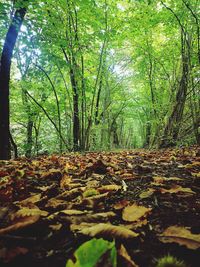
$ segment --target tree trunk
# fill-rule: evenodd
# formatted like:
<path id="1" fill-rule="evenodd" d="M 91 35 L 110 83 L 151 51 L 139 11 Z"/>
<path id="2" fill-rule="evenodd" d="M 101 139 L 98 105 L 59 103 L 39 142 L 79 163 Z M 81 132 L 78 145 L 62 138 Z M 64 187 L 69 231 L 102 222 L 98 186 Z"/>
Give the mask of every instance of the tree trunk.
<path id="1" fill-rule="evenodd" d="M 28 119 L 27 130 L 27 136 L 26 151 L 25 156 L 29 158 L 30 158 L 32 153 L 33 137 L 33 127 L 34 123 L 33 122 L 32 115 L 30 114 Z"/>
<path id="2" fill-rule="evenodd" d="M 175 145 L 178 138 L 178 136 L 182 120 L 185 103 L 187 95 L 188 86 L 189 74 L 189 65 L 190 47 L 186 46 L 186 42 L 184 34 L 182 33 L 181 39 L 182 43 L 182 73 L 181 78 L 176 96 L 176 102 L 174 106 L 173 110 L 170 116 L 167 124 L 165 128 L 163 137 L 160 146 L 160 148 L 162 148 L 170 146 Z"/>
<path id="3" fill-rule="evenodd" d="M 20 8 L 16 10 L 13 18 L 8 30 L 5 40 L 0 62 L 0 160 L 5 160 L 10 159 L 11 155 L 10 149 L 9 130 L 10 119 L 9 118 L 10 113 L 9 108 L 9 87 L 10 75 L 11 61 L 15 44 L 26 12 L 26 8 Z"/>

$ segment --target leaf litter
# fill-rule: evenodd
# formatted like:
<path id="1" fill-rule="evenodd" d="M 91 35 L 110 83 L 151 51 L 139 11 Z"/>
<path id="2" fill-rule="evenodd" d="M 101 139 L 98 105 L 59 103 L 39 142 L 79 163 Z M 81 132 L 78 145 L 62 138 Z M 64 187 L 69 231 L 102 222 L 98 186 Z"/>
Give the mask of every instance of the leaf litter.
<path id="1" fill-rule="evenodd" d="M 21 158 L 0 163 L 0 266 L 4 267 L 27 266 L 52 267 L 56 265 L 65 267 L 68 260 L 72 259 L 71 266 L 79 266 L 72 263 L 78 247 L 88 248 L 92 245 L 86 242 L 97 238 L 102 247 L 103 257 L 97 261 L 96 266 L 108 266 L 111 261 L 115 264 L 113 258 L 117 259 L 116 266 L 128 266 L 151 267 L 155 266 L 155 259 L 160 258 L 164 255 L 169 254 L 183 260 L 191 267 L 199 267 L 200 257 L 200 163 L 200 148 L 196 146 L 183 149 L 151 150 L 153 151 L 141 150 L 101 153 L 94 152 L 45 156 L 32 159 Z M 108 243 L 100 240 L 115 241 L 116 249 Z M 90 254 L 94 252 L 91 248 Z"/>

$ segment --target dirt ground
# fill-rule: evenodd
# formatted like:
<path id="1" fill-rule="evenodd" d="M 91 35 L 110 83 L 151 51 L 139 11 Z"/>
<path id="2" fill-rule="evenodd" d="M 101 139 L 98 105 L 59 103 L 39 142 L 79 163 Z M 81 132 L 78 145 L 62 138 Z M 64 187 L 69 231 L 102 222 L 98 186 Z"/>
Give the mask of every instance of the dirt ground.
<path id="1" fill-rule="evenodd" d="M 73 258 L 73 253 L 83 243 L 93 238 L 103 238 L 110 241 L 115 240 L 117 251 L 117 266 L 130 266 L 151 267 L 156 266 L 156 259 L 168 254 L 185 261 L 188 267 L 200 267 L 200 147 L 194 147 L 159 150 L 141 150 L 101 153 L 94 152 L 81 154 L 77 153 L 47 156 L 31 159 L 22 158 L 9 161 L 0 161 L 0 266 L 5 267 L 27 266 L 32 267 L 64 267 L 68 259 Z M 97 265 L 104 266 L 110 266 L 105 258 Z M 126 257 L 122 251 L 122 243 L 126 252 Z"/>

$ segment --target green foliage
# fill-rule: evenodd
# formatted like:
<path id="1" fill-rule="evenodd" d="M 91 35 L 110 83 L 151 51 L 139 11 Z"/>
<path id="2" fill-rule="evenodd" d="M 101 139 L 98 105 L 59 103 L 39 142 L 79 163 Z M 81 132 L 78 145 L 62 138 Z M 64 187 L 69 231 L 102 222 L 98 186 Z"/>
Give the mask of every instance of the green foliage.
<path id="1" fill-rule="evenodd" d="M 107 1 L 101 0 L 97 1 L 61 0 L 57 1 L 29 0 L 28 11 L 15 48 L 12 63 L 12 70 L 10 86 L 11 120 L 11 131 L 18 147 L 20 155 L 25 155 L 30 148 L 33 156 L 46 150 L 53 152 L 60 152 L 73 149 L 75 132 L 78 132 L 78 150 L 106 150 L 122 148 L 149 147 L 158 146 L 164 138 L 170 143 L 175 138 L 175 143 L 179 144 L 183 142 L 191 144 L 197 142 L 200 134 L 198 126 L 199 116 L 198 77 L 199 73 L 198 50 L 197 2 L 193 1 L 167 1 L 166 6 L 159 1 Z M 183 50 L 188 52 L 189 61 L 187 83 L 187 96 L 183 106 L 183 114 L 179 122 L 173 121 L 171 126 L 167 127 L 176 104 L 179 100 L 178 92 L 183 76 Z M 12 1 L 2 1 L 0 5 L 0 52 L 11 18 L 10 14 L 13 9 Z M 74 131 L 74 116 L 77 112 L 79 121 L 78 130 Z M 29 130 L 32 134 L 28 141 L 28 126 L 33 125 Z M 179 128 L 177 137 L 172 133 L 175 128 Z M 19 0 L 16 7 L 20 7 L 23 1 Z M 72 83 L 72 75 L 75 80 L 75 89 Z M 181 42 L 183 35 L 188 40 Z M 171 132 L 165 133 L 169 127 Z M 43 68 L 47 75 L 39 68 Z M 78 112 L 74 110 L 77 105 Z"/>
<path id="2" fill-rule="evenodd" d="M 108 253 L 108 259 L 110 263 L 111 263 L 113 267 L 116 267 L 117 255 L 115 244 L 114 242 L 110 242 L 103 239 L 98 239 L 94 238 L 84 243 L 75 251 L 74 255 L 76 259 L 74 263 L 72 260 L 68 260 L 66 267 L 94 267 L 104 254 Z"/>
<path id="3" fill-rule="evenodd" d="M 157 261 L 156 267 L 187 267 L 187 265 L 182 261 L 181 261 L 174 257 L 170 255 L 167 255 L 163 257 L 158 260 Z"/>
<path id="4" fill-rule="evenodd" d="M 95 189 L 91 188 L 87 190 L 83 193 L 83 194 L 84 197 L 88 197 L 97 195 L 98 194 L 100 193 Z"/>

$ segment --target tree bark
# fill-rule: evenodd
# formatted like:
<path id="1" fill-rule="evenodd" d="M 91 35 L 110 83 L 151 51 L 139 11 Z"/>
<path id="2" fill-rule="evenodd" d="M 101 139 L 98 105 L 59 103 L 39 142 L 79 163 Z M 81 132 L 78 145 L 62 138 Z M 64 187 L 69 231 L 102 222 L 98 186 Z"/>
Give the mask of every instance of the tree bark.
<path id="1" fill-rule="evenodd" d="M 5 40 L 1 57 L 0 64 L 0 160 L 5 160 L 10 159 L 11 155 L 10 148 L 9 131 L 10 117 L 9 119 L 10 114 L 9 105 L 9 87 L 10 75 L 11 61 L 15 44 L 22 24 L 27 10 L 25 7 L 16 10 L 13 18 L 8 30 Z"/>

